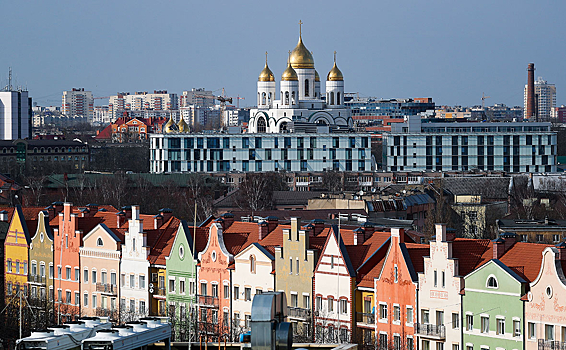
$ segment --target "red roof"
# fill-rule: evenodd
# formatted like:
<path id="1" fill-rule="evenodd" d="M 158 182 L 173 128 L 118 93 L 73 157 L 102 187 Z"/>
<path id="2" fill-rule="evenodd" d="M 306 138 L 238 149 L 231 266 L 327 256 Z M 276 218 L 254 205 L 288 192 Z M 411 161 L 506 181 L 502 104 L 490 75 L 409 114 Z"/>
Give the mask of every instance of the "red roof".
<path id="1" fill-rule="evenodd" d="M 522 242 L 517 242 L 506 251 L 499 260 L 516 273 L 530 283 L 535 280 L 539 273 L 542 260 L 542 252 L 548 247 L 552 247 L 553 245 Z"/>
<path id="2" fill-rule="evenodd" d="M 105 140 L 113 138 L 112 137 L 112 125 L 108 125 L 108 126 L 99 132 L 94 138 L 100 140 L 101 139 Z"/>
<path id="3" fill-rule="evenodd" d="M 153 235 L 155 239 L 154 243 L 150 245 L 148 233 L 148 244 L 152 247 L 148 259 L 151 264 L 162 265 L 164 266 L 166 264 L 165 257 L 169 256 L 175 237 L 178 228 L 180 224 L 180 220 L 175 217 L 171 217 L 167 222 L 167 223 L 160 228 L 158 233 Z"/>
<path id="4" fill-rule="evenodd" d="M 454 258 L 458 258 L 459 274 L 460 276 L 464 276 L 491 259 L 493 254 L 491 248 L 491 241 L 488 239 L 478 239 L 456 238 L 452 245 L 452 253 Z"/>

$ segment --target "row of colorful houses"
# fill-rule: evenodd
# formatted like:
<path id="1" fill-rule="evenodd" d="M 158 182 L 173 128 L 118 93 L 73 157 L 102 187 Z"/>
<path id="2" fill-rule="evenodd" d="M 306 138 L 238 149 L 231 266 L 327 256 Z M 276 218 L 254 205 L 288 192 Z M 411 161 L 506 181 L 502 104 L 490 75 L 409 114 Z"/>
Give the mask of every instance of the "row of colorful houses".
<path id="1" fill-rule="evenodd" d="M 80 209 L 69 203 L 55 203 L 47 208 L 16 208 L 0 214 L 0 220 L 10 217 L 4 244 L 4 281 L 6 298 L 15 297 L 19 291 L 30 297 L 44 297 L 53 301 L 54 309 L 63 321 L 76 316 L 110 316 L 118 321 L 144 315 L 169 315 L 175 325 L 179 340 L 196 339 L 197 334 L 206 334 L 212 338 L 237 335 L 249 329 L 253 296 L 270 291 L 284 291 L 288 302 L 287 317 L 293 323 L 296 339 L 319 342 L 357 342 L 369 348 L 392 349 L 452 350 L 553 349 L 566 345 L 566 278 L 562 270 L 566 259 L 566 243 L 556 246 L 519 242 L 514 234 L 503 234 L 495 240 L 453 238 L 442 224 L 436 224 L 436 236 L 427 244 L 416 244 L 413 233 L 402 229 L 377 228 L 368 222 L 357 228 L 326 225 L 322 219 L 304 223 L 297 217 L 285 223 L 269 216 L 259 223 L 235 221 L 230 212 L 217 219 L 212 217 L 195 227 L 173 216 L 170 210 L 164 209 L 157 215 L 142 215 L 138 206 L 125 207 L 120 210 L 92 205 Z"/>

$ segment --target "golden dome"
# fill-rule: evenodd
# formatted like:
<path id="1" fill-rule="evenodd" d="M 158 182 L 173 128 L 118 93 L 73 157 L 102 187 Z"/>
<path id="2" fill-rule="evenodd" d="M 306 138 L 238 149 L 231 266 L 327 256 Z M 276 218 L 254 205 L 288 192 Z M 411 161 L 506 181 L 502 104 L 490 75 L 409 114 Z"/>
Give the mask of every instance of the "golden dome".
<path id="1" fill-rule="evenodd" d="M 317 71 L 315 69 L 315 82 L 320 82 L 320 77 Z"/>
<path id="2" fill-rule="evenodd" d="M 290 62 L 293 68 L 307 68 L 314 69 L 314 59 L 312 55 L 304 45 L 302 40 L 302 36 L 300 36 L 297 46 L 293 50 L 290 57 Z"/>
<path id="3" fill-rule="evenodd" d="M 298 76 L 296 72 L 293 68 L 289 60 L 287 68 L 283 72 L 281 80 L 284 81 L 298 81 Z"/>
<path id="4" fill-rule="evenodd" d="M 176 131 L 176 125 L 171 116 L 169 120 L 165 125 L 163 129 L 163 132 L 166 133 L 170 133 Z"/>
<path id="5" fill-rule="evenodd" d="M 266 59 L 265 66 L 261 72 L 259 76 L 258 81 L 266 82 L 271 81 L 275 81 L 273 72 L 269 69 L 267 62 L 267 51 L 266 54 Z"/>
<path id="6" fill-rule="evenodd" d="M 332 68 L 329 72 L 327 76 L 327 81 L 343 81 L 343 75 L 341 71 L 338 68 L 336 64 L 336 50 L 334 53 L 334 64 Z"/>
<path id="7" fill-rule="evenodd" d="M 177 123 L 178 131 L 181 132 L 189 132 L 189 127 L 187 123 L 185 122 L 183 117 L 181 117 L 179 122 Z"/>

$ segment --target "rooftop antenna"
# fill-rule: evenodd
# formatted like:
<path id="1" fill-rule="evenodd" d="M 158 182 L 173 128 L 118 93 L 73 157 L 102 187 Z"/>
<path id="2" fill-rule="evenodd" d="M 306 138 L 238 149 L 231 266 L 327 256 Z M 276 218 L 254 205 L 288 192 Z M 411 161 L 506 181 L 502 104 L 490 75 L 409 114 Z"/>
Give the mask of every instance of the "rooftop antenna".
<path id="1" fill-rule="evenodd" d="M 9 71 L 8 86 L 7 85 L 8 91 L 12 91 L 12 67 L 9 67 Z"/>

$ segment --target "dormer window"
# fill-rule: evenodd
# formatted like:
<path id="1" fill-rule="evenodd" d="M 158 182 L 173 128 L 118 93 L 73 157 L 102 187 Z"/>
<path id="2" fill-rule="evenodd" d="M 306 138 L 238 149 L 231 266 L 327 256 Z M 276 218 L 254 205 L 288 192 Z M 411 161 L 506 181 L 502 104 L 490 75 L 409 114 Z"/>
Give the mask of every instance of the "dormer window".
<path id="1" fill-rule="evenodd" d="M 103 246 L 103 242 L 102 238 L 99 237 L 97 240 L 97 246 Z"/>

